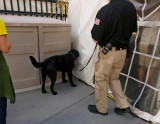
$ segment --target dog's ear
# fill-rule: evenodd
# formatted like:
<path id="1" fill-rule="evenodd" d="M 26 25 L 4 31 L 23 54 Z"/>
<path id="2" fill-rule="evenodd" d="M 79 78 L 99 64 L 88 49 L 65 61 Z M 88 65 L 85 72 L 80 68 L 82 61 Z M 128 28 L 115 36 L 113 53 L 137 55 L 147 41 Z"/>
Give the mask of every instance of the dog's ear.
<path id="1" fill-rule="evenodd" d="M 76 50 L 75 49 L 74 54 L 76 57 L 76 58 L 79 57 L 79 52 Z"/>
<path id="2" fill-rule="evenodd" d="M 80 52 L 76 51 L 77 57 L 79 57 L 79 53 Z"/>
<path id="3" fill-rule="evenodd" d="M 73 49 L 69 51 L 77 58 L 78 56 L 79 58 L 79 52 L 77 50 Z"/>

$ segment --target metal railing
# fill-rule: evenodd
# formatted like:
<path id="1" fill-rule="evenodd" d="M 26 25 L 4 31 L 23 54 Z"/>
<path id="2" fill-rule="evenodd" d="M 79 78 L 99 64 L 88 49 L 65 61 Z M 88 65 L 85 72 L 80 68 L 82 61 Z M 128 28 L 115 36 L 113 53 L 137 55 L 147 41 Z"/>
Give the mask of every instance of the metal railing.
<path id="1" fill-rule="evenodd" d="M 67 16 L 68 2 L 63 2 L 65 1 L 57 2 L 61 0 L 1 0 L 0 5 L 1 3 L 0 10 L 0 14 L 5 14 L 20 15 L 18 16 L 23 15 L 27 16 L 27 15 L 31 16 L 42 17 L 49 17 L 58 19 L 67 21 L 66 20 Z"/>

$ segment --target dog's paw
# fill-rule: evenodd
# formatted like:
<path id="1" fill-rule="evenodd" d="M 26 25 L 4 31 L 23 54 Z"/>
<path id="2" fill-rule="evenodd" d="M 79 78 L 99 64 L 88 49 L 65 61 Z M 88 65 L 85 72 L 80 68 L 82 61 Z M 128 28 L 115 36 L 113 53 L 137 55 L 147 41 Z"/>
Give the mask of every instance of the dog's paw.
<path id="1" fill-rule="evenodd" d="M 72 84 L 73 88 L 74 87 L 78 86 L 76 84 Z"/>
<path id="2" fill-rule="evenodd" d="M 53 95 L 57 95 L 57 92 L 53 91 L 52 93 Z"/>
<path id="3" fill-rule="evenodd" d="M 46 90 L 42 90 L 42 93 L 47 93 L 47 91 Z"/>

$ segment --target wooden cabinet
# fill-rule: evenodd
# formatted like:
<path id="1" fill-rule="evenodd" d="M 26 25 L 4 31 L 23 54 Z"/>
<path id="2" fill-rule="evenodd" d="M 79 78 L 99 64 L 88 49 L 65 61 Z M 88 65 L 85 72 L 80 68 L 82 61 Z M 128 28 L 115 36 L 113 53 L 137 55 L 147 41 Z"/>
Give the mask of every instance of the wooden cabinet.
<path id="1" fill-rule="evenodd" d="M 47 24 L 49 23 L 43 23 L 45 24 L 39 23 L 11 23 L 6 21 L 8 20 L 3 19 L 6 24 L 8 34 L 8 38 L 11 43 L 11 48 L 9 53 L 8 54 L 4 54 L 10 70 L 11 75 L 15 89 L 21 89 L 36 86 L 41 84 L 41 77 L 39 69 L 35 68 L 31 63 L 29 56 L 34 56 L 38 61 L 42 61 L 47 58 L 54 55 L 63 54 L 67 53 L 70 50 L 71 46 L 71 25 L 67 23 L 58 23 L 54 23 L 54 19 L 53 18 L 53 23 Z M 59 72 L 57 76 L 57 81 L 61 81 L 61 75 Z M 48 78 L 46 82 L 50 83 L 50 79 L 49 81 Z"/>

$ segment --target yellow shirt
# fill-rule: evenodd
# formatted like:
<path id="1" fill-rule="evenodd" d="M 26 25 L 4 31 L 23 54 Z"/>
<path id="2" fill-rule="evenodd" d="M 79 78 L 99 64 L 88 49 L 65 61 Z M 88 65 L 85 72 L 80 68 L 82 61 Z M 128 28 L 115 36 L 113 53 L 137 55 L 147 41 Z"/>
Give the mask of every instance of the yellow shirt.
<path id="1" fill-rule="evenodd" d="M 3 20 L 2 19 L 1 17 L 0 19 L 0 35 L 4 35 L 7 34 L 6 28 Z"/>

